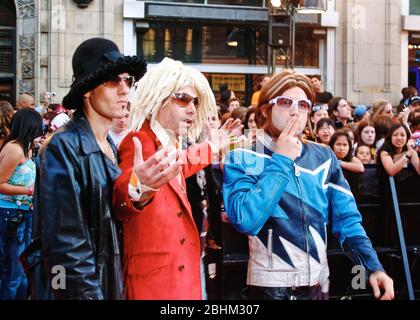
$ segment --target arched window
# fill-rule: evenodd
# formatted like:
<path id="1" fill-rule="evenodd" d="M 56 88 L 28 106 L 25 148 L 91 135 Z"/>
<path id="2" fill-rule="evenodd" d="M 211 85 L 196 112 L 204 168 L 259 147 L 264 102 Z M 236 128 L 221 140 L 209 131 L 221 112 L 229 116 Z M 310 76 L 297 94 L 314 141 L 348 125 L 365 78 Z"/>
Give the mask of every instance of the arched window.
<path id="1" fill-rule="evenodd" d="M 0 1 L 0 100 L 6 100 L 13 104 L 14 100 L 15 83 L 16 63 L 16 45 L 15 40 L 16 18 L 16 8 L 13 0 Z"/>

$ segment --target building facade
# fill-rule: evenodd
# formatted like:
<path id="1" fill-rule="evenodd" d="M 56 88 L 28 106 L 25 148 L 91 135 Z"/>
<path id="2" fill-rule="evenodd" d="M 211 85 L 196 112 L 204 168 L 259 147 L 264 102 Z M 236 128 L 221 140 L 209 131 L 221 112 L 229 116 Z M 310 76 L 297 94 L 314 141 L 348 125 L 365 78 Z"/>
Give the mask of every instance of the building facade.
<path id="1" fill-rule="evenodd" d="M 226 84 L 247 104 L 259 78 L 268 72 L 272 60 L 268 34 L 273 31 L 284 46 L 275 51 L 276 72 L 286 65 L 290 56 L 286 49 L 291 41 L 281 30 L 273 30 L 268 24 L 268 0 L 189 0 L 185 1 L 89 0 L 0 0 L 0 99 L 14 101 L 18 94 L 25 92 L 33 94 L 38 102 L 40 92 L 51 91 L 57 92 L 52 102 L 59 103 L 72 83 L 71 57 L 76 47 L 85 39 L 96 36 L 113 39 L 127 55 L 137 54 L 146 57 L 150 69 L 165 56 L 180 60 L 202 71 L 209 80 L 213 90 L 217 93 L 221 84 Z M 308 15 L 296 14 L 295 47 L 295 69 L 309 75 L 321 75 L 325 89 L 336 95 L 346 97 L 355 104 L 370 104 L 378 98 L 386 98 L 396 105 L 401 98 L 400 89 L 408 84 L 420 87 L 420 0 L 325 0 L 326 12 L 318 15 Z M 233 47 L 227 45 L 227 39 L 234 36 L 237 45 Z"/>

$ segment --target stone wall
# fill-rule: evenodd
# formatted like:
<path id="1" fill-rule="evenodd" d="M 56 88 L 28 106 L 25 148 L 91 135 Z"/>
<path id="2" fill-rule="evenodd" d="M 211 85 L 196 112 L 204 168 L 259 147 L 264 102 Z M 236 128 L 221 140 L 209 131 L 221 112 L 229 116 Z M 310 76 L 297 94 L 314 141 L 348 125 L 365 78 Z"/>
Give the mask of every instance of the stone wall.
<path id="1" fill-rule="evenodd" d="M 15 0 L 17 17 L 16 30 L 16 41 L 17 45 L 16 60 L 16 75 L 17 79 L 16 83 L 17 89 L 17 94 L 26 93 L 34 94 L 36 90 L 36 50 L 37 28 L 37 14 L 36 5 L 34 0 Z"/>
<path id="2" fill-rule="evenodd" d="M 71 59 L 75 49 L 83 40 L 97 36 L 114 40 L 123 52 L 124 39 L 123 6 L 124 0 L 93 0 L 86 9 L 81 9 L 71 0 L 15 0 L 17 12 L 17 93 L 28 92 L 34 94 L 38 102 L 40 92 L 55 91 L 57 95 L 52 102 L 59 103 L 68 91 L 72 81 L 72 72 Z M 335 32 L 335 57 L 334 68 L 335 78 L 333 91 L 335 95 L 346 97 L 352 102 L 370 104 L 378 98 L 385 98 L 391 101 L 394 105 L 398 103 L 402 84 L 407 83 L 401 68 L 407 65 L 402 63 L 404 51 L 401 47 L 402 40 L 401 21 L 401 0 L 335 0 L 335 10 L 339 12 L 339 25 Z"/>
<path id="3" fill-rule="evenodd" d="M 51 101 L 55 103 L 60 103 L 63 97 L 68 91 L 72 82 L 73 75 L 71 62 L 72 56 L 75 50 L 80 43 L 89 38 L 96 37 L 103 37 L 115 41 L 122 51 L 123 39 L 123 0 L 93 0 L 88 7 L 83 9 L 78 7 L 73 1 L 67 0 L 40 0 L 38 10 L 39 19 L 38 24 L 37 45 L 39 53 L 37 57 L 37 94 L 46 91 L 55 91 L 58 95 Z"/>
<path id="4" fill-rule="evenodd" d="M 401 97 L 400 93 L 401 87 L 401 0 L 349 0 L 347 1 L 336 1 L 336 9 L 340 14 L 340 23 L 336 33 L 335 94 L 344 97 L 356 103 L 372 104 L 372 102 L 380 98 L 388 99 L 394 105 L 398 104 Z"/>

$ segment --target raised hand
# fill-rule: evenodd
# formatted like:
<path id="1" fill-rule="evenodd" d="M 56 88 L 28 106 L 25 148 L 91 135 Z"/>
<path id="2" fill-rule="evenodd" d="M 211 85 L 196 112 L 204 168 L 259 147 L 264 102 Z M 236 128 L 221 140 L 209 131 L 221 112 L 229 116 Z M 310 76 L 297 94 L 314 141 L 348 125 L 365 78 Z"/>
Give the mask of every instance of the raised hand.
<path id="1" fill-rule="evenodd" d="M 180 173 L 180 168 L 182 164 L 182 160 L 179 157 L 179 153 L 175 152 L 169 153 L 169 148 L 165 147 L 158 151 L 152 156 L 145 161 L 143 160 L 142 147 L 140 140 L 134 136 L 133 141 L 135 150 L 134 151 L 134 160 L 133 169 L 137 177 L 142 185 L 145 185 L 153 189 L 158 189 L 170 181 Z"/>
<path id="2" fill-rule="evenodd" d="M 407 107 L 405 108 L 400 112 L 398 116 L 401 120 L 401 121 L 404 125 L 408 126 L 408 118 L 410 113 L 410 109 Z"/>
<path id="3" fill-rule="evenodd" d="M 234 119 L 230 118 L 223 124 L 223 126 L 218 129 L 211 129 L 208 123 L 205 124 L 207 130 L 210 134 L 209 139 L 212 143 L 219 151 L 223 151 L 229 146 L 230 142 L 230 138 L 233 137 L 232 131 L 236 129 L 242 129 L 243 127 L 240 119 L 232 120 Z"/>
<path id="4" fill-rule="evenodd" d="M 287 124 L 280 135 L 277 141 L 274 152 L 285 156 L 291 158 L 289 159 L 295 160 L 299 156 L 300 150 L 298 143 L 298 138 L 297 140 L 296 134 L 298 131 L 300 123 L 299 121 L 299 117 L 293 116 Z"/>

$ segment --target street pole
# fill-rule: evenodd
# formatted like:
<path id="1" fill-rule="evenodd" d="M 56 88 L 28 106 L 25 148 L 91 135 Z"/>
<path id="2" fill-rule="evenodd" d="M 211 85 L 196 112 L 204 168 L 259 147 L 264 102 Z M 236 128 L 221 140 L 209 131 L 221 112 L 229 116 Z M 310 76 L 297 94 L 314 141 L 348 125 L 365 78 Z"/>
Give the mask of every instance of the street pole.
<path id="1" fill-rule="evenodd" d="M 291 54 L 290 61 L 291 65 L 291 69 L 294 69 L 295 65 L 295 28 L 296 30 L 295 15 L 296 10 L 294 6 L 295 5 L 290 5 L 289 9 L 290 11 L 290 34 Z"/>
<path id="2" fill-rule="evenodd" d="M 268 70 L 268 74 L 272 76 L 275 72 L 275 59 L 276 53 L 272 43 L 273 35 L 273 19 L 272 8 L 269 6 L 267 6 L 268 14 L 268 64 L 267 62 Z"/>
<path id="3" fill-rule="evenodd" d="M 271 6 L 267 6 L 268 12 L 268 73 L 271 75 L 275 74 L 276 69 L 277 53 L 280 52 L 286 57 L 285 64 L 286 68 L 294 69 L 295 63 L 295 18 L 296 8 L 291 2 L 285 7 L 276 8 Z M 277 37 L 274 33 L 274 27 L 279 27 L 279 26 L 288 28 L 288 32 L 289 34 L 287 43 L 275 43 L 274 39 L 278 40 Z M 284 20 L 280 23 L 274 18 L 280 16 L 287 17 L 286 22 Z"/>

